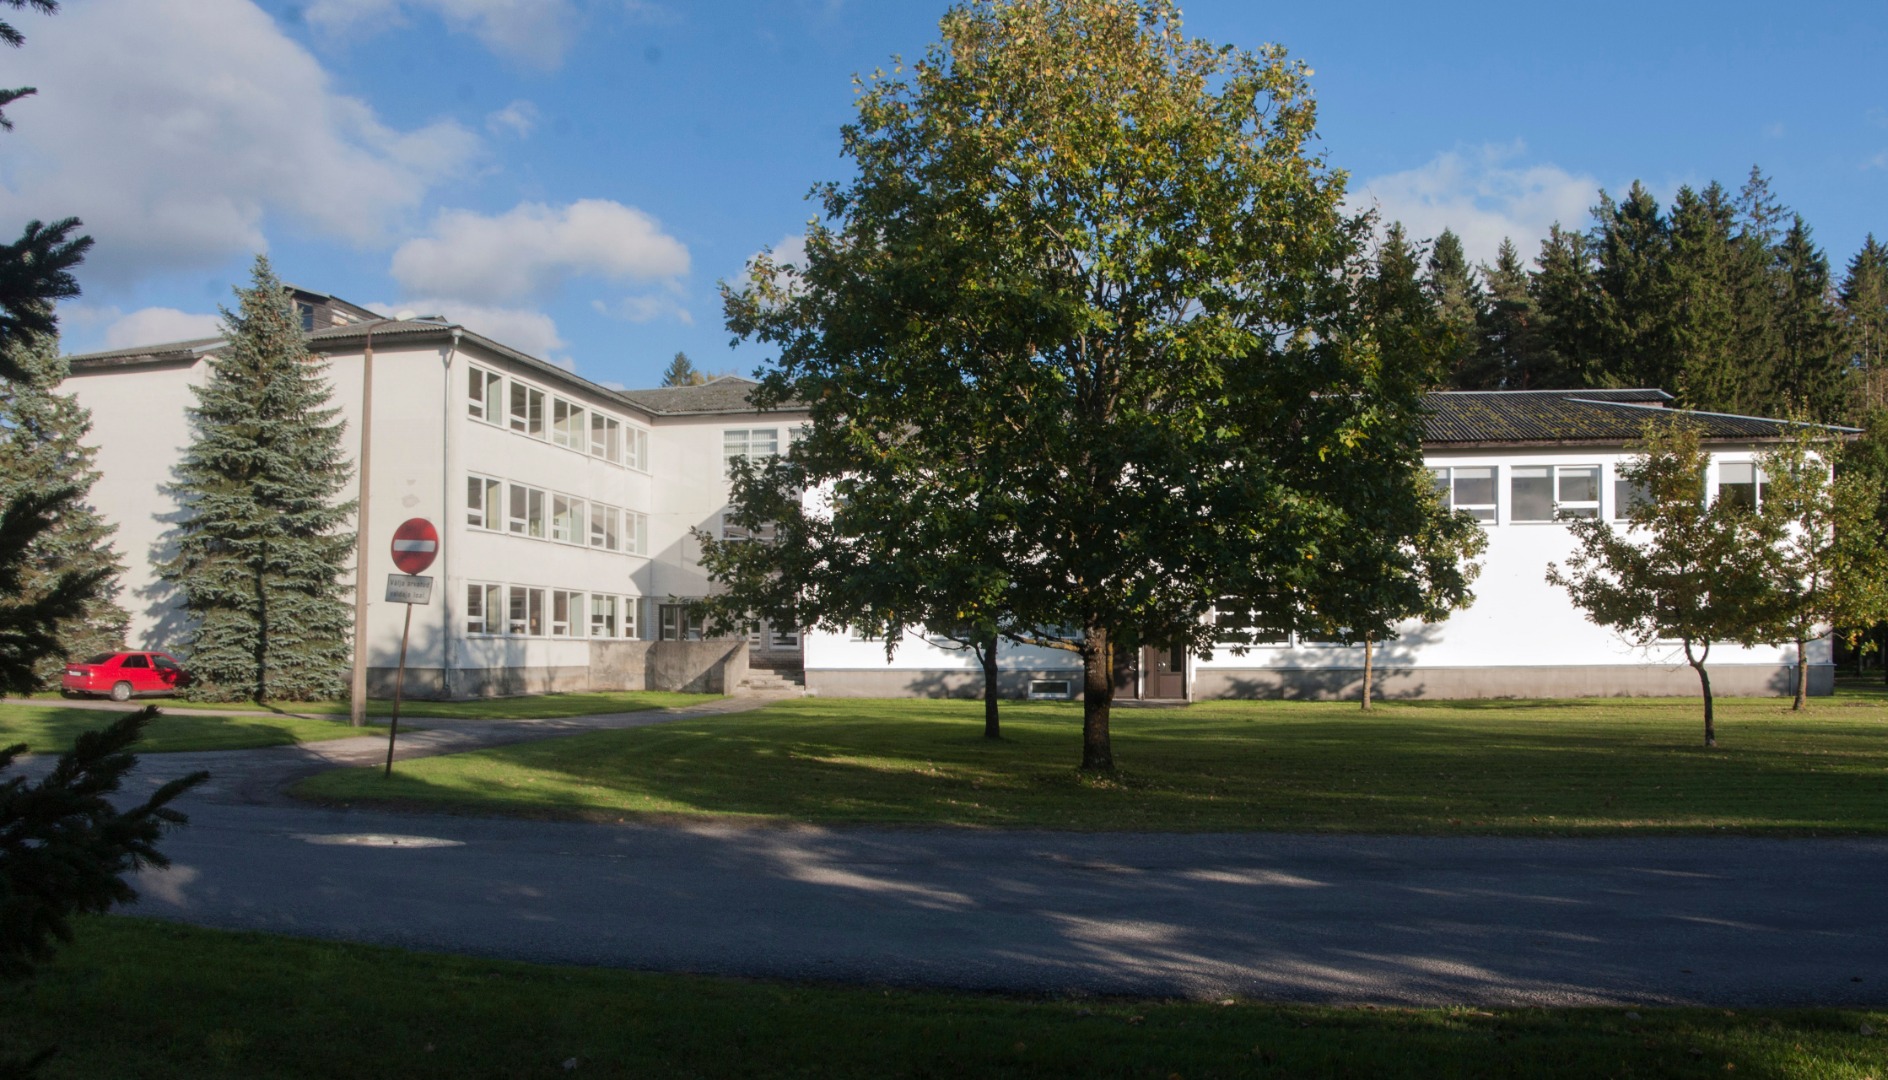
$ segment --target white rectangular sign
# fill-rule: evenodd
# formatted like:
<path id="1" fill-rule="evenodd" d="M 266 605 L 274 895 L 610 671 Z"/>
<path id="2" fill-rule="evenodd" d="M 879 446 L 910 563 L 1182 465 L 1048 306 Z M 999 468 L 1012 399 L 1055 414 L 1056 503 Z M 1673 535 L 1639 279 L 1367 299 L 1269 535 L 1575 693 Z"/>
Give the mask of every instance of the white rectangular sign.
<path id="1" fill-rule="evenodd" d="M 389 574 L 386 595 L 386 602 L 429 605 L 433 581 L 433 577 Z"/>

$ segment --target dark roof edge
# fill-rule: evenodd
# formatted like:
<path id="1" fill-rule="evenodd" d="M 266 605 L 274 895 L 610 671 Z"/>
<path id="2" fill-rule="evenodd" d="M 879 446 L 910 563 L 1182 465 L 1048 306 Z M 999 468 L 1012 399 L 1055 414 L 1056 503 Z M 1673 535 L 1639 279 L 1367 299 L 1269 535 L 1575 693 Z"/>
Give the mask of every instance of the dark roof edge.
<path id="1" fill-rule="evenodd" d="M 315 349 L 330 343 L 365 343 L 370 333 L 389 324 L 397 324 L 401 328 L 389 335 L 404 339 L 451 339 L 456 331 L 462 340 L 469 340 L 488 350 L 558 379 L 577 384 L 602 397 L 632 406 L 645 413 L 651 413 L 646 407 L 625 398 L 621 392 L 591 381 L 564 368 L 484 336 L 455 323 L 443 322 L 416 328 L 414 320 L 386 320 L 328 328 L 320 331 L 309 342 L 310 348 Z"/>

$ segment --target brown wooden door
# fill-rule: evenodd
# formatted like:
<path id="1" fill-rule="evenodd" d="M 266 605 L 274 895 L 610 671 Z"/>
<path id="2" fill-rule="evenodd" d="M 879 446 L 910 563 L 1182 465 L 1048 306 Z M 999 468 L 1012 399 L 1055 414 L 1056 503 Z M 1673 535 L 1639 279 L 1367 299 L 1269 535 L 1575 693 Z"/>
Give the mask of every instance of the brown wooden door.
<path id="1" fill-rule="evenodd" d="M 1118 646 L 1112 649 L 1113 667 L 1114 696 L 1119 699 L 1136 699 L 1140 696 L 1139 673 L 1136 662 L 1140 649 Z"/>
<path id="2" fill-rule="evenodd" d="M 1143 650 L 1144 696 L 1150 699 L 1184 699 L 1186 695 L 1185 680 L 1185 651 L 1183 647 L 1165 647 L 1149 646 Z"/>

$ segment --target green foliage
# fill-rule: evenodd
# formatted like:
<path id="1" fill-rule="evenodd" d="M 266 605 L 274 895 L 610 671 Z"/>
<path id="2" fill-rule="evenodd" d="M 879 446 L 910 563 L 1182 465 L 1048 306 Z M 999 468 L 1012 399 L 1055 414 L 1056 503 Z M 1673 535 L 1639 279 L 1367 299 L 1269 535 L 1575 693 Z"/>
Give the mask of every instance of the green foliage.
<path id="1" fill-rule="evenodd" d="M 67 371 L 51 338 L 25 337 L 0 345 L 24 379 L 0 383 L 0 479 L 0 487 L 23 491 L 71 487 L 76 493 L 57 512 L 50 527 L 30 542 L 17 596 L 29 600 L 55 592 L 63 578 L 74 575 L 99 582 L 75 615 L 55 621 L 52 631 L 58 646 L 44 653 L 35 666 L 34 690 L 55 687 L 67 660 L 123 648 L 129 617 L 115 600 L 123 567 L 110 541 L 117 528 L 105 522 L 84 498 L 98 477 L 94 462 L 97 450 L 82 443 L 91 428 L 90 415 L 73 396 L 56 392 Z"/>
<path id="2" fill-rule="evenodd" d="M 934 528 L 948 538 L 943 550 L 988 574 L 970 591 L 1003 595 L 1006 619 L 1032 640 L 1079 653 L 1085 669 L 1084 767 L 1112 769 L 1108 729 L 1113 642 L 1122 637 L 1206 649 L 1213 631 L 1204 618 L 1219 596 L 1275 593 L 1323 540 L 1344 530 L 1352 492 L 1337 481 L 1373 463 L 1392 472 L 1418 459 L 1416 409 L 1435 372 L 1387 364 L 1351 294 L 1367 223 L 1344 216 L 1342 177 L 1311 150 L 1315 117 L 1305 69 L 1274 46 L 1250 53 L 1187 38 L 1166 0 L 977 1 L 946 13 L 940 42 L 915 66 L 865 80 L 843 141 L 858 178 L 815 189 L 826 216 L 809 229 L 803 266 L 755 259 L 746 286 L 724 291 L 729 328 L 780 350 L 757 396 L 763 403 L 804 402 L 812 422 L 784 463 L 736 479 L 736 505 L 779 526 L 779 546 L 831 536 L 833 559 L 862 559 Z M 764 585 L 772 560 L 718 567 L 726 583 L 786 610 L 802 603 L 799 581 Z M 831 491 L 818 522 L 798 493 Z"/>
<path id="3" fill-rule="evenodd" d="M 703 385 L 707 380 L 706 376 L 696 369 L 685 352 L 678 351 L 664 372 L 660 385 L 664 387 L 682 387 Z"/>
<path id="4" fill-rule="evenodd" d="M 239 290 L 240 312 L 223 311 L 228 345 L 207 361 L 211 377 L 195 391 L 194 440 L 177 469 L 174 491 L 187 515 L 176 531 L 176 554 L 160 567 L 162 577 L 176 588 L 193 623 L 186 642 L 198 695 L 215 699 L 293 700 L 339 696 L 346 690 L 352 611 L 340 579 L 348 566 L 355 538 L 347 526 L 356 505 L 336 501 L 353 472 L 341 446 L 342 429 L 319 363 L 307 350 L 289 298 L 264 258 L 258 256 L 249 289 Z"/>
<path id="5" fill-rule="evenodd" d="M 164 827 L 187 820 L 167 804 L 209 776 L 202 771 L 166 783 L 144 801 L 122 812 L 109 801 L 137 759 L 128 751 L 158 712 L 154 707 L 126 715 L 102 731 L 83 733 L 46 778 L 33 785 L 17 775 L 0 782 L 0 980 L 21 980 L 52 955 L 54 942 L 72 941 L 71 918 L 80 913 L 100 913 L 137 897 L 123 875 L 145 866 L 167 867 L 168 861 L 154 846 Z M 0 750 L 0 771 L 6 770 L 27 747 L 23 743 Z"/>
<path id="6" fill-rule="evenodd" d="M 1601 519 L 1576 519 L 1567 523 L 1577 546 L 1564 568 L 1549 563 L 1547 582 L 1564 587 L 1593 623 L 1614 629 L 1635 646 L 1648 649 L 1662 642 L 1677 642 L 1701 680 L 1706 746 L 1715 746 L 1713 701 L 1706 665 L 1711 647 L 1719 641 L 1753 645 L 1768 636 L 1771 598 L 1767 538 L 1751 510 L 1722 499 L 1707 501 L 1708 455 L 1695 428 L 1684 424 L 1648 421 L 1642 454 L 1618 469 L 1621 477 L 1644 494 L 1627 512 L 1627 528 L 1620 529 Z"/>

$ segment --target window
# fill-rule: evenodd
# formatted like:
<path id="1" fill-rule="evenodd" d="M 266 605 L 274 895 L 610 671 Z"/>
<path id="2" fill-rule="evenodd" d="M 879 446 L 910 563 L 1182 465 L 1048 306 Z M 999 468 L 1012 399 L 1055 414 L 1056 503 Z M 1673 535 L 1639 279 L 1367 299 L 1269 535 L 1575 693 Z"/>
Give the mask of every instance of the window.
<path id="1" fill-rule="evenodd" d="M 1646 487 L 1641 483 L 1627 479 L 1616 472 L 1613 484 L 1614 494 L 1613 519 L 1624 520 L 1628 518 L 1633 510 L 1650 502 L 1650 495 Z"/>
<path id="2" fill-rule="evenodd" d="M 493 584 L 469 583 L 467 589 L 466 614 L 466 633 L 471 634 L 496 634 L 502 629 L 498 624 L 499 608 L 501 601 L 501 587 Z"/>
<path id="3" fill-rule="evenodd" d="M 590 527 L 589 542 L 591 546 L 611 551 L 621 550 L 621 540 L 619 532 L 620 511 L 614 507 L 592 503 L 590 509 Z"/>
<path id="4" fill-rule="evenodd" d="M 691 604 L 661 604 L 659 608 L 659 626 L 660 640 L 700 640 L 702 636 L 702 618 Z"/>
<path id="5" fill-rule="evenodd" d="M 1290 645 L 1292 620 L 1290 606 L 1277 597 L 1267 597 L 1249 607 L 1234 598 L 1224 598 L 1216 605 L 1214 616 L 1217 632 L 1216 639 L 1219 644 Z"/>
<path id="6" fill-rule="evenodd" d="M 585 504 L 583 500 L 555 493 L 552 498 L 551 537 L 556 541 L 581 545 L 584 541 L 583 536 Z"/>
<path id="7" fill-rule="evenodd" d="M 467 478 L 467 523 L 471 528 L 497 531 L 503 530 L 503 512 L 499 480 L 474 475 Z"/>
<path id="8" fill-rule="evenodd" d="M 315 314 L 314 305 L 297 301 L 296 307 L 301 329 L 305 332 L 312 332 L 315 327 Z"/>
<path id="9" fill-rule="evenodd" d="M 1552 468 L 1545 466 L 1517 466 L 1510 469 L 1511 519 L 1517 522 L 1540 522 L 1553 520 Z"/>
<path id="10" fill-rule="evenodd" d="M 603 638 L 608 639 L 617 637 L 618 620 L 617 615 L 619 601 L 616 596 L 593 594 L 590 599 L 590 635 L 594 638 Z"/>
<path id="11" fill-rule="evenodd" d="M 1430 469 L 1447 506 L 1452 509 L 1466 511 L 1478 520 L 1486 522 L 1495 522 L 1497 514 L 1497 502 L 1495 472 L 1494 467 L 1447 467 Z"/>
<path id="12" fill-rule="evenodd" d="M 630 554 L 647 556 L 648 552 L 648 520 L 646 514 L 627 510 L 624 515 L 624 550 Z"/>
<path id="13" fill-rule="evenodd" d="M 584 593 L 562 590 L 553 590 L 551 596 L 550 635 L 554 637 L 580 637 L 583 633 L 584 607 Z"/>
<path id="14" fill-rule="evenodd" d="M 1600 485 L 1600 466 L 1556 466 L 1556 510 L 1558 518 L 1599 518 Z"/>
<path id="15" fill-rule="evenodd" d="M 772 542 L 775 538 L 775 525 L 770 522 L 751 530 L 732 523 L 732 513 L 724 511 L 722 518 L 721 539 L 726 540 L 758 540 L 764 542 Z"/>
<path id="16" fill-rule="evenodd" d="M 622 618 L 622 636 L 627 639 L 638 639 L 641 635 L 641 621 L 640 617 L 641 605 L 640 597 L 624 597 L 621 614 Z"/>
<path id="17" fill-rule="evenodd" d="M 778 453 L 778 429 L 732 429 L 724 431 L 724 463 L 730 464 L 738 458 L 763 458 Z"/>
<path id="18" fill-rule="evenodd" d="M 544 418 L 544 392 L 515 381 L 510 385 L 510 429 L 538 438 L 545 437 Z"/>
<path id="19" fill-rule="evenodd" d="M 1721 502 L 1754 510 L 1760 506 L 1767 487 L 1766 478 L 1753 462 L 1724 462 L 1719 464 L 1718 498 Z"/>
<path id="20" fill-rule="evenodd" d="M 794 651 L 800 649 L 800 634 L 797 628 L 770 628 L 767 644 L 770 651 Z"/>
<path id="21" fill-rule="evenodd" d="M 1511 519 L 1518 522 L 1547 522 L 1569 517 L 1594 518 L 1599 514 L 1599 466 L 1516 466 L 1511 469 Z"/>
<path id="22" fill-rule="evenodd" d="M 468 415 L 473 418 L 493 424 L 501 423 L 502 395 L 501 390 L 502 380 L 499 374 L 475 367 L 468 367 Z"/>
<path id="23" fill-rule="evenodd" d="M 580 406 L 559 398 L 552 398 L 552 441 L 557 445 L 582 451 L 585 445 L 584 424 L 584 411 Z"/>
<path id="24" fill-rule="evenodd" d="M 545 509 L 545 491 L 516 484 L 510 484 L 509 489 L 509 529 L 512 534 L 541 538 L 546 535 Z"/>
<path id="25" fill-rule="evenodd" d="M 148 669 L 150 665 L 148 658 L 141 654 L 133 654 L 125 657 L 120 664 L 120 669 Z"/>
<path id="26" fill-rule="evenodd" d="M 505 633 L 518 636 L 541 636 L 543 632 L 544 590 L 540 588 L 530 588 L 510 585 L 508 592 L 508 614 Z"/>
<path id="27" fill-rule="evenodd" d="M 622 463 L 630 468 L 642 471 L 648 471 L 648 431 L 632 426 L 628 426 L 625 431 L 625 443 Z"/>
<path id="28" fill-rule="evenodd" d="M 167 672 L 177 672 L 183 669 L 171 659 L 161 655 L 153 655 L 151 660 L 157 670 Z"/>
<path id="29" fill-rule="evenodd" d="M 590 454 L 605 459 L 614 463 L 622 461 L 622 426 L 619 421 L 592 410 L 590 417 Z"/>

